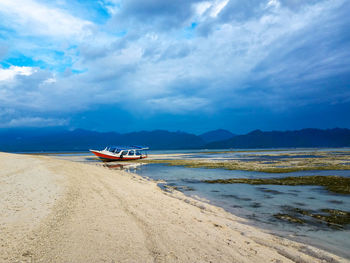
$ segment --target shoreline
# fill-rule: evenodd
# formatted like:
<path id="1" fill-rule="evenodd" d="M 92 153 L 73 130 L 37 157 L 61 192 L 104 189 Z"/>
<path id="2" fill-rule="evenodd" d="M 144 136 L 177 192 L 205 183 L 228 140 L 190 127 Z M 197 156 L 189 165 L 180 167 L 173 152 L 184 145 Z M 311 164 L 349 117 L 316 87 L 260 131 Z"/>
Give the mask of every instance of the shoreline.
<path id="1" fill-rule="evenodd" d="M 223 209 L 227 212 L 233 215 L 242 219 L 242 223 L 252 226 L 256 227 L 261 230 L 273 235 L 288 239 L 300 243 L 310 245 L 315 247 L 329 252 L 345 258 L 350 261 L 350 255 L 347 249 L 344 250 L 345 246 L 341 248 L 335 243 L 326 243 L 320 240 L 317 235 L 315 236 L 309 234 L 307 235 L 301 233 L 293 232 L 290 230 L 277 229 L 276 226 L 259 220 L 258 221 L 254 220 L 248 216 L 228 208 L 218 200 L 212 199 L 205 197 L 200 197 L 197 195 L 193 195 L 192 193 L 191 187 L 185 188 L 188 186 L 175 186 L 171 184 L 169 186 L 169 182 L 163 179 L 153 179 L 147 176 L 141 175 L 141 176 L 157 183 L 162 190 L 168 192 L 178 191 L 187 196 L 194 199 Z M 292 222 L 290 224 L 296 227 L 300 227 L 300 225 Z M 301 210 L 300 213 L 308 212 L 308 210 Z M 229 181 L 233 179 L 223 179 L 223 181 Z M 300 176 L 299 178 L 304 178 L 310 176 Z M 242 180 L 255 180 L 246 178 Z M 333 229 L 327 229 L 330 231 L 334 231 L 334 227 Z M 327 231 L 327 230 L 321 228 L 321 231 Z M 315 215 L 312 214 L 311 217 L 315 217 Z M 286 218 L 282 221 L 286 222 Z M 315 228 L 315 233 L 318 232 Z M 318 186 L 317 183 L 313 185 Z M 245 181 L 243 184 L 247 184 Z M 334 226 L 337 226 L 336 222 Z M 348 231 L 344 229 L 343 231 Z"/>
<path id="2" fill-rule="evenodd" d="M 48 156 L 24 155 L 0 153 L 0 162 L 2 169 L 0 176 L 0 195 L 4 211 L 0 216 L 1 229 L 5 236 L 6 243 L 0 250 L 4 262 L 22 261 L 27 262 L 60 262 L 64 261 L 83 262 L 100 262 L 104 260 L 108 262 L 176 262 L 293 262 L 297 261 L 310 262 L 349 262 L 348 260 L 319 249 L 269 234 L 258 228 L 241 223 L 244 219 L 235 216 L 221 208 L 190 198 L 178 191 L 167 193 L 158 188 L 156 182 L 147 180 L 140 176 L 122 171 L 113 171 L 101 166 L 56 159 Z"/>

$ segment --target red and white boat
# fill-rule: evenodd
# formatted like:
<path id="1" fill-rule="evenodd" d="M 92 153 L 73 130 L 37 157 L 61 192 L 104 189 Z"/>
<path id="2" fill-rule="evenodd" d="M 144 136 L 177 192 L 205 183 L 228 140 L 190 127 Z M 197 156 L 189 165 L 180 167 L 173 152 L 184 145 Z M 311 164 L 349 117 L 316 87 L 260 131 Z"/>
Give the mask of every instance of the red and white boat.
<path id="1" fill-rule="evenodd" d="M 148 147 L 134 146 L 108 146 L 110 147 L 106 147 L 104 150 L 98 151 L 100 150 L 90 150 L 90 151 L 103 161 L 122 161 L 142 159 L 147 158 L 147 154 L 146 150 L 150 149 Z"/>

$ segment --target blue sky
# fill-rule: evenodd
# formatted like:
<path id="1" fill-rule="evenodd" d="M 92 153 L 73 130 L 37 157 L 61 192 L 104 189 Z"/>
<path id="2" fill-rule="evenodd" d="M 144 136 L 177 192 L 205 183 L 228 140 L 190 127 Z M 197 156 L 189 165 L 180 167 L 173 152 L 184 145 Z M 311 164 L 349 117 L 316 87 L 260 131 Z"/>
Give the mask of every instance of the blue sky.
<path id="1" fill-rule="evenodd" d="M 237 133 L 244 133 L 254 129 L 271 130 L 299 129 L 309 127 L 321 128 L 350 127 L 350 1 L 346 0 L 214 0 L 210 1 L 192 0 L 88 0 L 0 0 L 0 127 L 50 127 L 54 126 L 122 132 L 159 129 L 180 130 L 198 133 L 217 128 L 225 128 Z"/>

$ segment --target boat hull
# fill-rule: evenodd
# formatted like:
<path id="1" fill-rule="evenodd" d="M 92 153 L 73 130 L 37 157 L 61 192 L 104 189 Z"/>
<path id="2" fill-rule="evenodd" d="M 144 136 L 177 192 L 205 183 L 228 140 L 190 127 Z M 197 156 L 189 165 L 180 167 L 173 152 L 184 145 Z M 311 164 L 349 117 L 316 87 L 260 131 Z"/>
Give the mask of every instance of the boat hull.
<path id="1" fill-rule="evenodd" d="M 90 152 L 91 152 L 97 156 L 99 158 L 104 161 L 122 161 L 137 160 L 146 158 L 146 156 L 137 156 L 133 157 L 127 156 L 123 156 L 123 157 L 106 154 L 99 151 L 90 150 Z"/>

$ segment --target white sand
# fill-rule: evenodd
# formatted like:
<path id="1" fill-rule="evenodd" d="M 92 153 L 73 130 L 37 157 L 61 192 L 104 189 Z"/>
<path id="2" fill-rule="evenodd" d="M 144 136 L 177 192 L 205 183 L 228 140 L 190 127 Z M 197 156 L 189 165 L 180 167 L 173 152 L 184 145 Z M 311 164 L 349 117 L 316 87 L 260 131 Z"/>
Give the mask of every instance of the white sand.
<path id="1" fill-rule="evenodd" d="M 240 223 L 241 219 L 234 216 L 219 208 L 193 200 L 178 192 L 165 193 L 158 188 L 154 182 L 147 181 L 138 176 L 121 171 L 112 171 L 100 166 L 78 163 L 41 156 L 19 155 L 0 153 L 0 262 L 221 262 L 348 262 L 346 260 L 315 248 L 270 235 L 256 228 Z"/>

